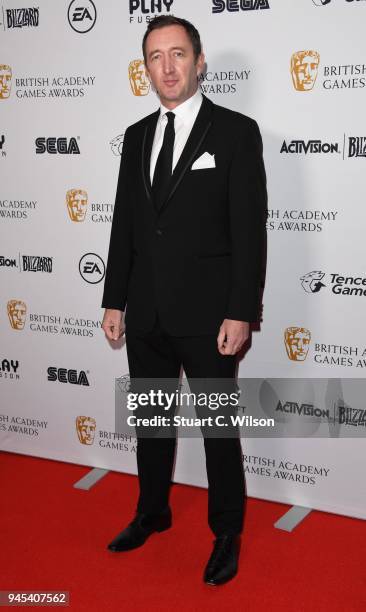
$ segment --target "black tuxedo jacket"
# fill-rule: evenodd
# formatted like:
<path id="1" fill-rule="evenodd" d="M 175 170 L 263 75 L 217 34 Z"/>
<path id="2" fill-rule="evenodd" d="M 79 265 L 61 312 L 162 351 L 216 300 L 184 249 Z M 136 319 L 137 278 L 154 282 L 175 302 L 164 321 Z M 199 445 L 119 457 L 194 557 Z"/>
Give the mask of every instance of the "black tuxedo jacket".
<path id="1" fill-rule="evenodd" d="M 257 123 L 249 117 L 214 104 L 203 95 L 203 101 L 185 147 L 172 174 L 168 196 L 158 211 L 153 200 L 150 179 L 150 156 L 159 110 L 129 127 L 125 134 L 117 188 L 102 306 L 108 308 L 127 310 L 125 320 L 127 329 L 148 333 L 154 325 L 156 310 L 166 331 L 175 336 L 217 334 L 224 318 L 253 322 L 259 319 L 266 216 L 266 182 L 262 151 L 262 141 Z M 216 168 L 191 169 L 192 164 L 206 151 L 214 155 Z"/>

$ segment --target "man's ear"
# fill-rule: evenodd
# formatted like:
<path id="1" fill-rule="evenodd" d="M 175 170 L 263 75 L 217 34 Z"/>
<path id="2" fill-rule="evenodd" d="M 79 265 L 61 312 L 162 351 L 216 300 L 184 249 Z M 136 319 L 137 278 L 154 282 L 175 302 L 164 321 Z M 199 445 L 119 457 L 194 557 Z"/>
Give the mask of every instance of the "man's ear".
<path id="1" fill-rule="evenodd" d="M 203 70 L 205 63 L 205 56 L 203 52 L 201 52 L 197 59 L 196 66 L 197 77 L 199 78 Z"/>
<path id="2" fill-rule="evenodd" d="M 149 71 L 147 67 L 147 65 L 145 61 L 144 60 L 145 70 L 146 74 L 151 84 L 151 79 Z"/>

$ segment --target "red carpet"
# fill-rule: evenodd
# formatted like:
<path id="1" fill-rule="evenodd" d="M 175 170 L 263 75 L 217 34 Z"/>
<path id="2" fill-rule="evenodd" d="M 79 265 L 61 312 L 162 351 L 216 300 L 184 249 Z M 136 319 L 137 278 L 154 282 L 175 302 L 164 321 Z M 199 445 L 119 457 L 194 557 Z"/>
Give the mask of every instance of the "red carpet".
<path id="1" fill-rule="evenodd" d="M 137 496 L 137 477 L 111 472 L 89 491 L 74 490 L 73 484 L 90 470 L 86 467 L 1 452 L 0 456 L 2 497 L 0 522 L 1 530 L 0 590 L 68 590 L 70 594 L 70 609 L 94 611 L 110 610 L 189 611 L 201 610 L 262 611 L 360 611 L 366 609 L 365 561 L 366 557 L 366 525 L 364 521 L 313 511 L 291 534 L 275 529 L 272 524 L 285 513 L 289 506 L 249 498 L 242 544 L 240 572 L 231 582 L 220 587 L 208 587 L 202 581 L 202 572 L 211 550 L 213 537 L 206 521 L 206 490 L 180 485 L 173 485 L 171 500 L 174 524 L 171 530 L 152 536 L 142 548 L 126 553 L 114 554 L 106 550 L 106 544 L 132 519 Z"/>

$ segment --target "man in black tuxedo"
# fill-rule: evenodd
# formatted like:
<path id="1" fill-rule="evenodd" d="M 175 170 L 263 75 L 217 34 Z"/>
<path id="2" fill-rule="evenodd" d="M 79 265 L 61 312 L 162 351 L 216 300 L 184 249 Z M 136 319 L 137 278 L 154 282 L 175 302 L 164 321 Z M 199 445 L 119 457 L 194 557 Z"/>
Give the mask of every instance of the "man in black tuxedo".
<path id="1" fill-rule="evenodd" d="M 115 341 L 125 332 L 131 380 L 142 378 L 178 380 L 182 365 L 189 381 L 198 379 L 235 380 L 236 355 L 249 336 L 249 323 L 259 320 L 266 213 L 266 183 L 260 132 L 255 120 L 217 105 L 201 94 L 197 81 L 205 65 L 199 34 L 191 22 L 171 16 L 159 16 L 150 22 L 143 40 L 143 52 L 148 75 L 160 99 L 160 109 L 126 129 L 119 174 L 102 306 L 105 310 L 103 328 L 108 338 Z M 240 438 L 221 437 L 204 437 L 208 483 L 208 523 L 216 537 L 213 550 L 205 569 L 204 580 L 207 584 L 221 584 L 232 578 L 237 570 L 245 497 L 245 488 Z M 171 512 L 168 499 L 176 442 L 175 437 L 138 437 L 137 456 L 140 493 L 134 520 L 107 546 L 112 551 L 124 551 L 141 546 L 152 533 L 171 527 Z M 123 316 L 127 304 L 125 323 Z"/>

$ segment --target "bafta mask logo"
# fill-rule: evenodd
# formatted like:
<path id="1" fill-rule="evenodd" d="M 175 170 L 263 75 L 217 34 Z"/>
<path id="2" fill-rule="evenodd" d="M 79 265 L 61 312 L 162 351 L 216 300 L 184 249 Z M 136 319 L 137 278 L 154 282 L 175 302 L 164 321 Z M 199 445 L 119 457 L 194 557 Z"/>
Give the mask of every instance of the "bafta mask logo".
<path id="1" fill-rule="evenodd" d="M 87 208 L 88 200 L 87 191 L 80 189 L 72 189 L 67 191 L 66 196 L 66 201 L 69 214 L 70 218 L 73 222 L 81 222 L 85 220 Z"/>
<path id="2" fill-rule="evenodd" d="M 293 326 L 286 329 L 284 333 L 284 338 L 287 354 L 289 359 L 293 361 L 305 361 L 307 356 L 311 337 L 311 334 L 309 330 L 305 328 Z"/>
<path id="3" fill-rule="evenodd" d="M 321 288 L 327 286 L 321 282 L 325 275 L 325 273 L 318 271 L 313 271 L 306 274 L 299 279 L 303 282 L 301 284 L 304 290 L 308 293 L 315 293 L 319 292 Z"/>
<path id="4" fill-rule="evenodd" d="M 0 99 L 8 99 L 10 96 L 11 85 L 12 73 L 11 67 L 8 65 L 0 65 Z"/>
<path id="5" fill-rule="evenodd" d="M 95 434 L 96 428 L 96 421 L 94 418 L 87 416 L 76 416 L 76 429 L 78 437 L 80 443 L 86 445 L 92 445 L 94 441 Z"/>
<path id="6" fill-rule="evenodd" d="M 316 51 L 308 50 L 306 51 L 298 51 L 293 54 L 291 58 L 291 74 L 294 87 L 298 91 L 308 91 L 313 89 L 317 77 L 320 60 L 320 54 Z"/>
<path id="7" fill-rule="evenodd" d="M 17 330 L 23 330 L 24 328 L 26 317 L 26 305 L 23 301 L 14 299 L 7 302 L 7 310 L 10 323 L 12 329 Z"/>
<path id="8" fill-rule="evenodd" d="M 136 96 L 144 96 L 148 94 L 150 90 L 150 82 L 148 78 L 144 62 L 142 59 L 137 59 L 131 61 L 128 68 L 129 80 L 132 92 Z"/>

